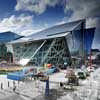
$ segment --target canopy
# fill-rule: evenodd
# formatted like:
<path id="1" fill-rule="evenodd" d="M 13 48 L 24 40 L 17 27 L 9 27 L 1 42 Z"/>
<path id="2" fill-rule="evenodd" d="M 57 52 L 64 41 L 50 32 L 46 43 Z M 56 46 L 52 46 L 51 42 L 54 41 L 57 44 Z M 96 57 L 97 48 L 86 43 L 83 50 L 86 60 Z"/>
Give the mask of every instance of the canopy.
<path id="1" fill-rule="evenodd" d="M 25 42 L 32 41 L 41 40 L 53 38 L 59 37 L 63 37 L 67 35 L 76 28 L 80 25 L 81 25 L 81 23 L 85 20 L 80 20 L 72 22 L 71 22 L 59 25 L 54 26 L 50 28 L 48 28 L 39 32 L 33 34 L 25 37 L 9 43 L 16 43 Z"/>

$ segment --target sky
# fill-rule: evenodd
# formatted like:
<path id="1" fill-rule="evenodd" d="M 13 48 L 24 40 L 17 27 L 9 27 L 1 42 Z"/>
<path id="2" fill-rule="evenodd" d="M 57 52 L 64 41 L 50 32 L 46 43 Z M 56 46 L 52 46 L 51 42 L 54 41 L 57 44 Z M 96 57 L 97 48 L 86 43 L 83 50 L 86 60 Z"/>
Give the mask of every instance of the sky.
<path id="1" fill-rule="evenodd" d="M 21 35 L 25 35 L 26 36 L 36 32 L 44 29 L 55 25 L 64 23 L 77 20 L 86 18 L 86 26 L 87 28 L 92 27 L 97 27 L 96 33 L 98 33 L 95 37 L 97 37 L 96 42 L 98 41 L 100 36 L 99 34 L 100 27 L 99 21 L 100 23 L 100 0 L 0 0 L 0 32 L 11 31 Z M 94 46 L 95 48 L 95 45 Z"/>

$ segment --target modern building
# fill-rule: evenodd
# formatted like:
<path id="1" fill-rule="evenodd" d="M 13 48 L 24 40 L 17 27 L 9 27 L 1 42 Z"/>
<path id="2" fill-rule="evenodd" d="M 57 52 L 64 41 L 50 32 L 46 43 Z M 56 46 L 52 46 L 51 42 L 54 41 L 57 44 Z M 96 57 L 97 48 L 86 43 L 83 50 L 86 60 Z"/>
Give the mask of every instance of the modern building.
<path id="1" fill-rule="evenodd" d="M 85 30 L 85 20 L 79 20 L 77 21 L 71 22 L 59 25 L 57 25 L 47 29 L 41 31 L 33 34 L 29 36 L 25 37 L 22 38 L 9 43 L 8 45 L 12 45 L 14 56 L 14 61 L 15 63 L 19 63 L 23 65 L 30 64 L 38 66 L 41 66 L 45 64 L 52 64 L 56 65 L 65 64 L 71 64 L 72 62 L 72 57 L 84 57 L 86 51 L 90 52 L 88 51 L 90 50 L 93 38 L 93 34 L 91 34 L 90 44 L 88 49 L 84 47 L 88 47 L 84 44 L 86 44 L 86 40 L 85 37 L 89 36 L 84 34 L 90 32 L 88 31 L 91 30 L 93 31 L 89 33 L 94 33 L 94 28 L 87 30 L 86 28 Z"/>
<path id="2" fill-rule="evenodd" d="M 7 60 L 8 61 L 10 59 L 9 57 L 11 57 L 11 59 L 13 58 L 11 57 L 12 55 L 9 51 L 11 51 L 9 50 L 10 49 L 10 47 L 7 47 L 6 43 L 18 39 L 24 36 L 20 36 L 20 35 L 15 34 L 15 33 L 8 31 L 7 32 L 2 32 L 2 33 L 0 33 L 0 61 L 2 61 L 2 60 Z M 12 61 L 12 60 L 11 61 Z"/>

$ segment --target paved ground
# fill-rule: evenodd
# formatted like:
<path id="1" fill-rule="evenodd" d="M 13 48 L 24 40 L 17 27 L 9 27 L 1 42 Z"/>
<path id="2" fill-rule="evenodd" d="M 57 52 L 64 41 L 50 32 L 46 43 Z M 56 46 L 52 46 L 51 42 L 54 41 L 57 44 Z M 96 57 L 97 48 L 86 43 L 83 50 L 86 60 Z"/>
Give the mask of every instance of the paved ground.
<path id="1" fill-rule="evenodd" d="M 54 84 L 57 82 L 59 82 L 59 80 L 63 82 L 63 81 L 67 81 L 61 77 L 64 77 L 64 73 L 56 73 L 55 75 L 51 75 L 50 77 L 50 81 L 55 81 L 55 83 L 50 83 L 50 95 L 49 97 L 45 97 L 44 95 L 45 91 L 45 84 L 44 82 L 36 81 L 32 80 L 34 81 L 30 81 L 20 82 L 19 85 L 17 81 L 16 84 L 17 88 L 15 92 L 13 92 L 13 82 L 10 81 L 10 88 L 7 88 L 7 81 L 8 81 L 6 78 L 6 82 L 5 86 L 6 85 L 3 90 L 0 90 L 0 100 L 100 100 L 100 77 L 99 72 L 100 74 L 100 68 L 95 71 L 96 72 L 91 73 L 91 77 L 90 77 L 87 79 L 83 81 L 80 81 L 80 86 L 77 87 L 76 86 L 74 91 L 68 90 L 64 90 L 61 88 L 60 88 L 58 84 Z M 5 82 L 4 79 L 3 81 Z"/>

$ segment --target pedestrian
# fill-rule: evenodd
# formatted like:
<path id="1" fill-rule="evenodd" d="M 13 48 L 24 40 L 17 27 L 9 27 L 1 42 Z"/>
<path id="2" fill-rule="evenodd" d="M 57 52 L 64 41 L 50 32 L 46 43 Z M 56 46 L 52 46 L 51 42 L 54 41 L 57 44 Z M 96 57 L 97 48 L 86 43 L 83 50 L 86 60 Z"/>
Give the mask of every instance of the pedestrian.
<path id="1" fill-rule="evenodd" d="M 60 87 L 63 87 L 63 83 L 61 81 L 60 83 Z"/>
<path id="2" fill-rule="evenodd" d="M 1 91 L 3 88 L 3 83 L 1 83 Z"/>
<path id="3" fill-rule="evenodd" d="M 8 82 L 8 88 L 9 86 L 9 80 Z"/>
<path id="4" fill-rule="evenodd" d="M 13 89 L 14 93 L 16 89 L 16 86 L 14 86 Z"/>

